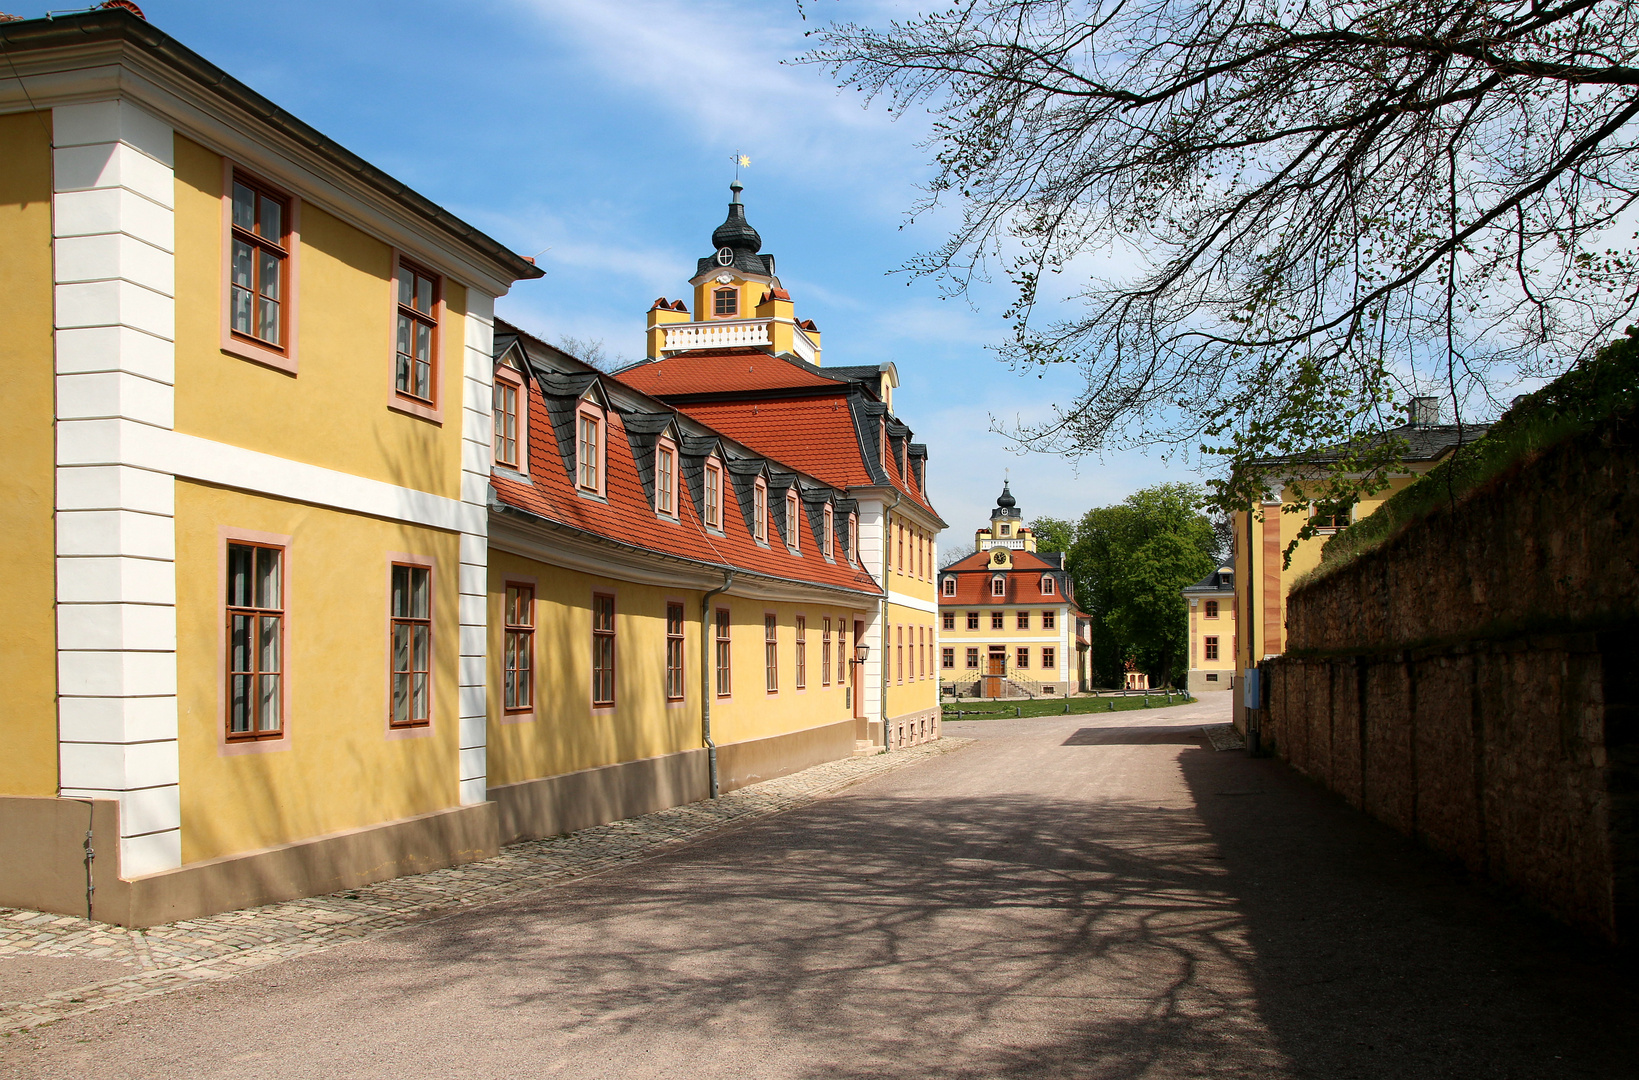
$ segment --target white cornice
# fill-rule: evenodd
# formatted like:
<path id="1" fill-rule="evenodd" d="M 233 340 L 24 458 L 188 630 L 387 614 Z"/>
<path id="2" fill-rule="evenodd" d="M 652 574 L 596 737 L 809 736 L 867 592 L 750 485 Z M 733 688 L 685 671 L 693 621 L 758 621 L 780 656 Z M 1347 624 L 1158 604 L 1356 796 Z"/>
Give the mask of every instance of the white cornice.
<path id="1" fill-rule="evenodd" d="M 511 280 L 477 252 L 451 242 L 449 236 L 373 187 L 363 184 L 336 165 L 232 103 L 210 96 L 180 73 L 152 57 L 119 42 L 105 41 L 79 46 L 13 54 L 18 77 L 0 82 L 0 114 L 120 97 L 131 98 L 172 125 L 178 133 L 259 172 L 385 242 L 491 296 L 505 295 Z"/>

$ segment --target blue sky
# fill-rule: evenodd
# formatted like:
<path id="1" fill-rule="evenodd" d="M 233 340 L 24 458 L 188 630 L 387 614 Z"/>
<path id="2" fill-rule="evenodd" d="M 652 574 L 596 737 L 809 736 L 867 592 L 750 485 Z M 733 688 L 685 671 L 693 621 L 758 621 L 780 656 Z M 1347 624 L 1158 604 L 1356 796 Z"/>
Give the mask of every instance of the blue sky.
<path id="1" fill-rule="evenodd" d="M 1015 376 L 986 349 L 1005 335 L 1006 289 L 981 289 L 966 300 L 941 301 L 936 284 L 891 273 L 917 252 L 938 245 L 951 218 L 933 214 L 908 224 L 906 214 L 929 171 L 923 116 L 894 121 L 880 105 L 865 111 L 857 94 L 838 92 L 822 69 L 781 63 L 804 51 L 804 31 L 831 19 L 873 23 L 914 13 L 916 5 L 877 0 L 807 0 L 805 23 L 794 0 L 513 0 L 432 4 L 418 0 L 262 3 L 139 0 L 150 21 L 296 115 L 525 255 L 537 253 L 546 278 L 520 285 L 497 306 L 499 314 L 546 338 L 599 339 L 613 355 L 642 356 L 644 314 L 656 296 L 687 297 L 686 281 L 724 215 L 734 152 L 750 155 L 744 202 L 803 318 L 813 318 L 824 333 L 824 359 L 833 364 L 896 362 L 902 381 L 895 409 L 929 447 L 931 494 L 950 527 L 944 546 L 965 544 L 986 519 L 1007 467 L 1025 515 L 1074 516 L 1161 480 L 1198 478 L 1186 468 L 1134 453 L 1073 464 L 1053 455 L 1014 452 L 991 425 L 1038 417 L 1077 387 L 1075 375 Z"/>

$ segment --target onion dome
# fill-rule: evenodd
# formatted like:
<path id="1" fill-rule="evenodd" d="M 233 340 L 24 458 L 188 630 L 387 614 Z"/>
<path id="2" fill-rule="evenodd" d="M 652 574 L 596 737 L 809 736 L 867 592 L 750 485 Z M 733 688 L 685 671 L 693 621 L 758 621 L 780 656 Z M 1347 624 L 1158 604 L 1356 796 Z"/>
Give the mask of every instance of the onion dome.
<path id="1" fill-rule="evenodd" d="M 1008 481 L 1004 481 L 1004 488 L 1003 492 L 999 497 L 996 504 L 999 508 L 1010 509 L 1016 507 L 1016 500 L 1010 493 Z"/>
<path id="2" fill-rule="evenodd" d="M 760 235 L 746 220 L 744 204 L 738 199 L 743 187 L 737 180 L 730 185 L 735 198 L 729 203 L 727 220 L 712 233 L 712 246 L 719 250 L 727 248 L 737 253 L 754 254 L 759 251 L 762 243 Z"/>

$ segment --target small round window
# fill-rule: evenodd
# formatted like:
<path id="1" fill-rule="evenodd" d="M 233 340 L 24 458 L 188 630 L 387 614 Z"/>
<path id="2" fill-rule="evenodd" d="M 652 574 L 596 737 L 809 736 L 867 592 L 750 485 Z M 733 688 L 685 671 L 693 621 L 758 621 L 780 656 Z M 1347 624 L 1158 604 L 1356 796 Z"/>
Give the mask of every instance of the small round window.
<path id="1" fill-rule="evenodd" d="M 723 266 L 727 266 L 732 265 L 734 258 L 734 253 L 732 248 L 728 247 L 724 247 L 718 251 L 716 258 L 719 264 Z"/>

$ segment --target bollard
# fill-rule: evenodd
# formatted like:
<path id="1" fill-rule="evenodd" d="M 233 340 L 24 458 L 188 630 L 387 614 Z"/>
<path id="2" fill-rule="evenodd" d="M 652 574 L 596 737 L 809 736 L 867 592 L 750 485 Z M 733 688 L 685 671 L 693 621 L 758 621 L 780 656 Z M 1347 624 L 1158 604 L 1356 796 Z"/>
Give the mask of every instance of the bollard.
<path id="1" fill-rule="evenodd" d="M 1018 705 L 1015 705 L 1015 710 L 1016 718 L 1022 718 L 1022 707 Z"/>

